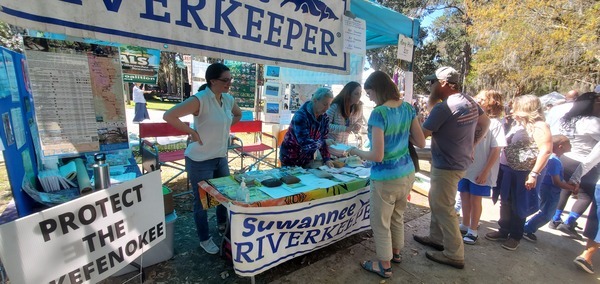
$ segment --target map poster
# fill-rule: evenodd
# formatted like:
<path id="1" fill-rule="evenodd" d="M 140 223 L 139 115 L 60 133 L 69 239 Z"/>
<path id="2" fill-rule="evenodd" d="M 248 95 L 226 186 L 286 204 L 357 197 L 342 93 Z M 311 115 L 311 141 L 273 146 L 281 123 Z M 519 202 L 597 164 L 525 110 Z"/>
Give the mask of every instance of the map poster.
<path id="1" fill-rule="evenodd" d="M 158 73 L 160 62 L 160 50 L 145 48 L 146 47 L 130 46 L 120 47 L 120 57 L 123 73 L 123 82 L 133 82 L 151 84 L 156 85 L 158 81 Z"/>
<path id="2" fill-rule="evenodd" d="M 43 156 L 66 155 L 77 155 L 81 153 L 122 149 L 128 148 L 128 141 L 122 83 L 121 66 L 118 49 L 115 47 L 71 41 L 51 40 L 42 38 L 24 37 L 25 54 L 27 59 L 41 147 Z"/>
<path id="3" fill-rule="evenodd" d="M 256 77 L 256 64 L 243 62 L 226 60 L 224 63 L 230 70 L 233 80 L 230 91 L 236 100 L 239 107 L 245 109 L 254 109 L 255 103 Z"/>
<path id="4" fill-rule="evenodd" d="M 311 99 L 313 93 L 322 85 L 314 84 L 290 84 L 289 110 L 293 112 L 297 111 L 303 104 Z"/>

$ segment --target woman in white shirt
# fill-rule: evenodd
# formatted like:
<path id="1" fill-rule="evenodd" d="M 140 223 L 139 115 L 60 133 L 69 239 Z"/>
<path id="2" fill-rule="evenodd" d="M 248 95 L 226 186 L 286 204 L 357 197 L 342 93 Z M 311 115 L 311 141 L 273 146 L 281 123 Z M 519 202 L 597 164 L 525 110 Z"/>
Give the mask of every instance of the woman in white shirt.
<path id="1" fill-rule="evenodd" d="M 207 82 L 206 87 L 183 102 L 173 107 L 164 114 L 163 119 L 176 128 L 189 134 L 191 141 L 185 152 L 186 160 L 186 170 L 191 183 L 194 196 L 194 217 L 201 246 L 208 254 L 217 254 L 219 249 L 210 237 L 206 210 L 203 209 L 199 198 L 198 183 L 201 181 L 230 175 L 228 166 L 227 155 L 228 140 L 231 125 L 237 123 L 241 117 L 241 112 L 232 95 L 228 93 L 233 79 L 228 67 L 220 63 L 214 63 L 207 68 L 205 76 Z M 218 205 L 216 214 L 219 230 L 224 229 L 224 225 L 227 221 L 227 212 L 225 207 Z M 179 118 L 193 114 L 194 128 L 192 128 Z"/>
<path id="2" fill-rule="evenodd" d="M 146 119 L 150 119 L 149 116 L 146 105 L 146 101 L 144 95 L 146 93 L 150 93 L 150 91 L 146 91 L 142 88 L 140 88 L 141 83 L 135 83 L 132 91 L 133 97 L 133 101 L 135 104 L 135 114 L 133 120 L 134 123 L 139 123 Z"/>

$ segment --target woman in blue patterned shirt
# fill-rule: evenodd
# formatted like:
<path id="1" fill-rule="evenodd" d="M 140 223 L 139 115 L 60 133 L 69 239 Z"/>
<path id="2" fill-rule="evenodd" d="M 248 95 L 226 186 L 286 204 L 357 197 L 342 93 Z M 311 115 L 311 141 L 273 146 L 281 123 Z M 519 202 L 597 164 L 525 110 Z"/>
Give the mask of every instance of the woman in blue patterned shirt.
<path id="1" fill-rule="evenodd" d="M 378 260 L 361 262 L 361 266 L 368 271 L 373 272 L 385 278 L 392 277 L 391 262 L 398 263 L 402 261 L 400 252 L 404 245 L 404 229 L 403 214 L 407 204 L 407 198 L 414 182 L 415 169 L 409 153 L 408 143 L 409 139 L 416 146 L 422 149 L 425 145 L 425 139 L 417 118 L 414 108 L 409 103 L 404 102 L 396 86 L 386 73 L 379 71 L 375 71 L 366 80 L 364 87 L 368 97 L 378 105 L 373 110 L 368 121 L 368 135 L 371 142 L 371 149 L 365 152 L 352 147 L 348 153 L 374 162 L 371 173 L 370 221 L 373 232 Z"/>
<path id="2" fill-rule="evenodd" d="M 329 119 L 326 113 L 333 99 L 333 95 L 329 89 L 325 88 L 319 88 L 314 93 L 311 100 L 302 105 L 300 109 L 294 114 L 290 127 L 287 132 L 281 145 L 280 152 L 280 159 L 282 166 L 299 166 L 304 167 L 314 160 L 315 151 L 319 150 L 324 161 L 329 167 L 333 166 L 327 146 L 325 141 L 329 131 Z"/>

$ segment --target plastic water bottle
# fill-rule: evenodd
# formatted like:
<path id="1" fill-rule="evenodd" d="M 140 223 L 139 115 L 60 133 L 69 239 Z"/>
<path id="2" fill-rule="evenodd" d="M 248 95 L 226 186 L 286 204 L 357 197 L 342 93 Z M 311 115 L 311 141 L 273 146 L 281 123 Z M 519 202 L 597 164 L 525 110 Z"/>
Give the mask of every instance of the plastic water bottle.
<path id="1" fill-rule="evenodd" d="M 249 190 L 246 185 L 244 176 L 243 178 L 242 176 L 242 183 L 241 181 L 240 186 L 242 191 L 243 197 L 244 202 L 247 203 L 249 202 Z"/>
<path id="2" fill-rule="evenodd" d="M 239 201 L 243 201 L 247 202 L 248 197 L 249 197 L 247 193 L 248 191 L 245 181 L 245 179 L 243 176 L 240 185 L 241 186 L 237 189 L 236 196 L 237 194 L 236 199 Z"/>

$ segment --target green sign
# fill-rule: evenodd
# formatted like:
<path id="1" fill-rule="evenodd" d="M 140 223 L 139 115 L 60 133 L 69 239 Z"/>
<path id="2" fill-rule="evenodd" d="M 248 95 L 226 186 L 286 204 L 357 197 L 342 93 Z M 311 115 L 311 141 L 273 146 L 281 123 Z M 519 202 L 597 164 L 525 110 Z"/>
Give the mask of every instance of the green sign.
<path id="1" fill-rule="evenodd" d="M 160 61 L 160 50 L 150 49 L 142 47 L 132 46 L 120 47 L 120 59 L 122 64 L 123 80 L 125 82 L 133 82 L 151 84 L 157 84 L 158 80 L 158 73 Z"/>

